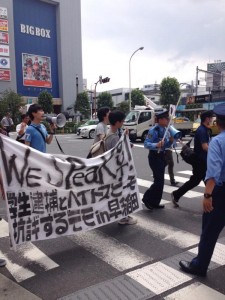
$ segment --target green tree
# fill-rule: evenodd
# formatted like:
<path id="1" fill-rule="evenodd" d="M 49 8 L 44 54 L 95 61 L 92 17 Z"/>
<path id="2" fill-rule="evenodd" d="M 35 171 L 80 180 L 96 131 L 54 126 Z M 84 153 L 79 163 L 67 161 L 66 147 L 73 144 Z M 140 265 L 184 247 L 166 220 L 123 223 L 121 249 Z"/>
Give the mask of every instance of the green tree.
<path id="1" fill-rule="evenodd" d="M 135 106 L 136 105 L 145 105 L 145 102 L 143 92 L 138 89 L 133 89 L 131 93 L 131 105 L 133 109 Z"/>
<path id="2" fill-rule="evenodd" d="M 98 97 L 97 104 L 98 109 L 102 107 L 110 107 L 108 108 L 112 109 L 114 105 L 113 103 L 112 96 L 110 93 L 106 92 L 101 92 L 103 93 L 100 93 Z"/>
<path id="3" fill-rule="evenodd" d="M 117 109 L 124 112 L 126 115 L 129 111 L 129 102 L 128 101 L 124 101 L 122 102 L 117 105 Z"/>
<path id="4" fill-rule="evenodd" d="M 0 119 L 2 119 L 5 115 L 7 111 L 9 111 L 14 122 L 14 123 L 18 123 L 19 121 L 19 117 L 21 114 L 19 110 L 20 107 L 23 106 L 23 100 L 22 96 L 18 94 L 11 90 L 5 90 L 2 95 L 0 102 Z"/>
<path id="5" fill-rule="evenodd" d="M 167 108 L 169 108 L 169 105 L 172 104 L 176 105 L 180 95 L 181 94 L 180 89 L 179 83 L 177 79 L 175 78 L 167 77 L 163 79 L 160 86 L 160 94 L 161 92 L 160 100 L 160 104 Z"/>
<path id="6" fill-rule="evenodd" d="M 38 97 L 38 104 L 42 107 L 44 112 L 47 113 L 52 113 L 53 111 L 53 102 L 52 98 L 53 98 L 51 94 L 46 90 L 42 90 L 44 91 L 41 91 Z"/>
<path id="7" fill-rule="evenodd" d="M 78 93 L 76 103 L 75 101 L 74 109 L 77 113 L 78 110 L 84 117 L 84 118 L 88 118 L 90 115 L 90 105 L 88 97 L 88 94 L 85 90 L 84 92 Z"/>

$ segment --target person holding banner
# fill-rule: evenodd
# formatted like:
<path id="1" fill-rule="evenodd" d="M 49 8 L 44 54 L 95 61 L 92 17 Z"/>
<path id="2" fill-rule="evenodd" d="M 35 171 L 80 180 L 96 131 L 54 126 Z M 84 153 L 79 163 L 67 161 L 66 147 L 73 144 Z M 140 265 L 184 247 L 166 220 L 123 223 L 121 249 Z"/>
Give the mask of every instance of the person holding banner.
<path id="1" fill-rule="evenodd" d="M 125 119 L 125 114 L 121 111 L 112 111 L 111 113 L 110 111 L 108 118 L 110 125 L 110 129 L 108 130 L 107 137 L 105 140 L 105 147 L 106 151 L 107 151 L 115 147 L 119 140 L 120 139 L 119 134 L 119 130 L 123 125 L 123 123 Z M 120 220 L 118 223 L 118 224 L 123 225 L 133 225 L 137 223 L 137 220 L 134 218 L 128 215 Z M 125 134 L 129 133 L 125 131 Z"/>
<path id="2" fill-rule="evenodd" d="M 164 184 L 164 176 L 166 164 L 165 153 L 165 148 L 170 148 L 174 141 L 173 137 L 170 134 L 169 130 L 166 130 L 166 127 L 168 127 L 170 119 L 168 111 L 164 110 L 157 113 L 156 118 L 158 123 L 154 127 L 149 130 L 147 137 L 144 143 L 144 147 L 149 150 L 148 161 L 149 159 L 149 165 L 153 172 L 154 181 L 150 188 L 146 191 L 143 197 L 142 201 L 149 210 L 153 210 L 154 208 L 159 209 L 164 208 L 164 205 L 160 205 L 160 203 L 162 196 Z"/>
<path id="3" fill-rule="evenodd" d="M 107 133 L 108 129 L 107 125 L 108 123 L 108 118 L 110 111 L 111 110 L 107 107 L 102 107 L 98 110 L 97 115 L 99 122 L 96 127 L 95 131 L 95 135 L 94 144 L 104 138 Z"/>
<path id="4" fill-rule="evenodd" d="M 1 172 L 0 173 L 0 200 L 3 200 L 4 198 L 4 192 L 2 179 Z M 0 267 L 4 267 L 6 265 L 6 261 L 4 259 L 0 258 Z M 1 218 L 0 216 L 0 220 L 1 222 Z"/>
<path id="5" fill-rule="evenodd" d="M 53 136 L 53 129 L 56 128 L 55 124 L 50 124 L 50 136 L 48 133 L 45 126 L 41 124 L 42 120 L 43 122 L 44 112 L 41 106 L 37 104 L 34 104 L 29 107 L 28 112 L 29 118 L 30 116 L 31 123 L 26 130 L 25 137 L 25 144 L 41 152 L 46 153 L 46 143 L 49 144 L 52 142 Z"/>

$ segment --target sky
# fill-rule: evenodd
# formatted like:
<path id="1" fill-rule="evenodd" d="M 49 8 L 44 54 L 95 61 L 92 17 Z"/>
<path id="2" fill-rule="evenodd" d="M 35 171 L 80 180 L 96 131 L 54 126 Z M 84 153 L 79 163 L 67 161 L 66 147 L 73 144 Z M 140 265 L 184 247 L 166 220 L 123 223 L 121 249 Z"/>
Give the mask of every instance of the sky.
<path id="1" fill-rule="evenodd" d="M 130 61 L 131 73 L 131 88 L 141 88 L 147 84 L 159 83 L 167 76 L 174 77 L 180 82 L 190 83 L 196 80 L 196 67 L 206 71 L 207 64 L 218 60 L 225 61 L 225 0 L 100 0 L 81 0 L 82 51 L 83 55 L 83 78 L 87 79 L 87 89 L 93 89 L 100 76 L 110 78 L 110 82 L 96 86 L 98 92 L 120 88 L 129 88 L 129 60 L 134 51 L 141 47 L 145 48 L 136 52 Z M 204 79 L 204 73 L 199 73 L 200 79 Z"/>

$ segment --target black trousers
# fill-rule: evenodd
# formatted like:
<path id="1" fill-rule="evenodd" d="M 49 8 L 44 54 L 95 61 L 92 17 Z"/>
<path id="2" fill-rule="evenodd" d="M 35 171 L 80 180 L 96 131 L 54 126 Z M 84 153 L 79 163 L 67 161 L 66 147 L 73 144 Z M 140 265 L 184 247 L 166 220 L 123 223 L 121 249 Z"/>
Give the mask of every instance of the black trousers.
<path id="1" fill-rule="evenodd" d="M 192 189 L 198 185 L 201 181 L 205 179 L 207 167 L 207 165 L 206 161 L 202 160 L 200 160 L 194 164 L 193 167 L 193 171 L 192 169 L 193 174 L 187 182 L 186 182 L 179 188 L 173 192 L 174 197 L 178 200 L 188 191 Z"/>
<path id="2" fill-rule="evenodd" d="M 212 195 L 212 204 L 214 209 L 209 213 L 203 213 L 202 222 L 202 232 L 198 249 L 198 256 L 192 260 L 191 264 L 192 264 L 202 271 L 207 271 L 208 266 L 210 262 L 216 243 L 220 233 L 225 225 L 225 182 L 222 186 L 215 186 Z"/>
<path id="3" fill-rule="evenodd" d="M 148 159 L 150 168 L 152 169 L 154 181 L 152 185 L 150 187 L 145 193 L 143 197 L 143 202 L 147 202 L 149 205 L 153 207 L 159 205 L 160 202 L 162 197 L 164 184 L 164 176 L 166 164 L 165 155 L 163 152 L 157 153 L 157 151 L 149 151 Z"/>

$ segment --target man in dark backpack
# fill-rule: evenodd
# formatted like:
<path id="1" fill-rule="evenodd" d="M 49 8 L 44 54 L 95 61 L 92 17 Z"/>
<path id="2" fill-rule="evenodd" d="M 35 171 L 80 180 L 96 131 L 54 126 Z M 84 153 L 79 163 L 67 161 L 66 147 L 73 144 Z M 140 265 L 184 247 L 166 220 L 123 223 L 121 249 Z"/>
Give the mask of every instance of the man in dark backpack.
<path id="1" fill-rule="evenodd" d="M 201 181 L 205 179 L 207 166 L 207 157 L 208 145 L 210 141 L 209 126 L 212 121 L 213 113 L 212 111 L 206 111 L 201 114 L 201 124 L 198 128 L 195 134 L 194 141 L 194 151 L 196 158 L 192 165 L 193 170 L 192 171 L 193 174 L 188 181 L 183 184 L 180 188 L 172 192 L 171 196 L 174 207 L 179 207 L 178 201 L 186 192 L 192 189 L 198 185 Z"/>

